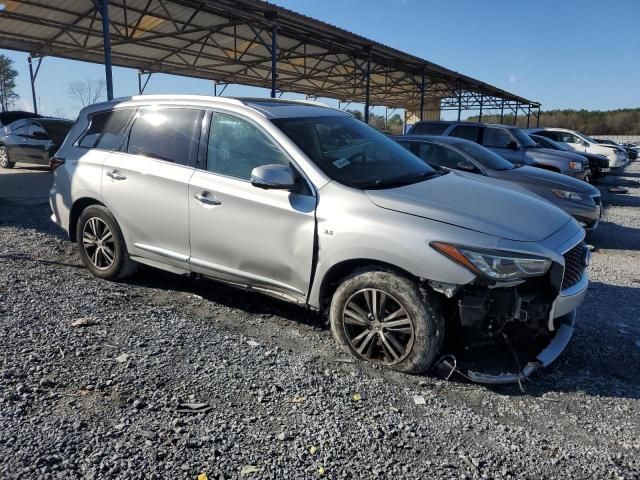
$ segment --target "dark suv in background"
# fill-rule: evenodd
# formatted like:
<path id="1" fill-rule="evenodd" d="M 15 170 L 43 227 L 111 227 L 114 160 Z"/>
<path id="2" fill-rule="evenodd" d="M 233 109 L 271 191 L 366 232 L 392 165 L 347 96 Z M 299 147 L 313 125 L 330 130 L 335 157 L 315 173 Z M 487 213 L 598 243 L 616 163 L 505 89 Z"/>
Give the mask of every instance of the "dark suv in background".
<path id="1" fill-rule="evenodd" d="M 0 168 L 13 168 L 16 162 L 44 165 L 49 165 L 50 158 L 59 148 L 74 122 L 63 119 L 38 116 L 24 119 L 24 115 L 17 115 L 4 118 L 14 120 L 0 128 Z"/>
<path id="2" fill-rule="evenodd" d="M 565 174 L 583 180 L 588 180 L 590 175 L 587 162 L 585 158 L 575 153 L 558 151 L 541 147 L 535 142 L 520 128 L 511 126 L 465 122 L 443 121 L 427 121 L 415 123 L 409 131 L 408 135 L 435 135 L 452 136 L 466 139 L 482 145 L 517 165 L 529 165 Z"/>

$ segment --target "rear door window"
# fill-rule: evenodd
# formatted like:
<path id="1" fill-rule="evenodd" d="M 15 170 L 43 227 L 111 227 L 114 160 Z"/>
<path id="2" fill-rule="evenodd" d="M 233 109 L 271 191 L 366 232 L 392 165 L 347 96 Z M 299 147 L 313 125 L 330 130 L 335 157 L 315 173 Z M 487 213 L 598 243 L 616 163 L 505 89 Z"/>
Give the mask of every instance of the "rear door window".
<path id="1" fill-rule="evenodd" d="M 202 111 L 197 109 L 179 108 L 157 108 L 144 108 L 137 112 L 130 129 L 127 134 L 123 145 L 122 150 L 133 155 L 141 155 L 183 165 L 190 165 L 190 159 L 195 158 L 200 129 Z"/>
<path id="2" fill-rule="evenodd" d="M 452 131 L 450 135 L 455 137 L 462 138 L 475 142 L 479 142 L 479 138 L 480 128 L 476 126 L 459 125 Z"/>
<path id="3" fill-rule="evenodd" d="M 77 142 L 77 145 L 84 148 L 95 148 L 105 150 L 113 150 L 118 147 L 121 134 L 127 124 L 133 113 L 133 109 L 124 109 L 122 110 L 114 110 L 98 113 L 91 115 L 89 128 L 84 133 Z"/>
<path id="4" fill-rule="evenodd" d="M 34 137 L 38 137 L 38 139 L 45 139 L 49 137 L 48 133 L 45 130 L 40 124 L 33 122 L 31 122 L 29 126 L 28 133 L 29 136 Z"/>
<path id="5" fill-rule="evenodd" d="M 509 143 L 515 141 L 508 132 L 502 129 L 498 128 L 494 128 L 486 127 L 484 130 L 482 145 L 486 147 L 493 148 L 508 148 Z"/>

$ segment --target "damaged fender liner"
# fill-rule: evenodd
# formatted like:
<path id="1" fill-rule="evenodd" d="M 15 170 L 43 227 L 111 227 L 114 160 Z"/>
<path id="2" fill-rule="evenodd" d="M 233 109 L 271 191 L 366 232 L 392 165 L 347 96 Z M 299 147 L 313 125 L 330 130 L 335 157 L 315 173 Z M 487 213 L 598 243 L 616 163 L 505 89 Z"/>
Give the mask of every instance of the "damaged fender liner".
<path id="1" fill-rule="evenodd" d="M 535 360 L 530 361 L 518 372 L 495 374 L 488 374 L 467 370 L 458 370 L 463 376 L 474 382 L 488 384 L 506 384 L 515 383 L 527 379 L 533 372 L 542 367 L 546 367 L 558 358 L 565 349 L 569 342 L 573 334 L 576 315 L 575 310 L 563 316 L 556 319 L 560 324 L 555 335 L 547 346 L 537 355 Z M 445 360 L 440 364 L 443 369 L 456 369 L 456 366 Z"/>

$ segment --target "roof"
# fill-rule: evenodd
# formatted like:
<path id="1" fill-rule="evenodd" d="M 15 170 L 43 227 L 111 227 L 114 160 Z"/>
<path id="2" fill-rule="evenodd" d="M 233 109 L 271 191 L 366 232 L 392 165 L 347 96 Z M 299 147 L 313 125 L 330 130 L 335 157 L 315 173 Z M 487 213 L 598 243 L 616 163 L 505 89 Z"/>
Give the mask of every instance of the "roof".
<path id="1" fill-rule="evenodd" d="M 509 105 L 540 105 L 535 102 L 436 64 L 337 27 L 260 0 L 109 0 L 109 7 L 112 60 L 114 65 L 139 69 L 145 72 L 159 72 L 262 87 L 271 87 L 271 34 L 277 28 L 277 90 L 358 102 L 365 100 L 367 63 L 370 57 L 370 104 L 419 109 L 423 73 L 426 87 L 425 98 L 441 101 L 444 110 L 459 102 L 463 109 L 477 108 L 481 101 L 486 108 L 500 108 L 501 99 Z M 103 42 L 98 2 L 87 0 L 2 0 L 5 7 L 0 13 L 0 47 L 28 52 L 35 56 L 53 56 L 103 63 Z"/>

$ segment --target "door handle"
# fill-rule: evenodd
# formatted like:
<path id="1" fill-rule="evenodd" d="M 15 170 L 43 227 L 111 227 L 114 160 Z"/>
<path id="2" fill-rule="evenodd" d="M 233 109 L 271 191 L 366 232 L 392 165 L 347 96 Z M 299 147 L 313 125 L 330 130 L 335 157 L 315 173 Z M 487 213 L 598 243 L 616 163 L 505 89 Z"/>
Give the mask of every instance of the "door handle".
<path id="1" fill-rule="evenodd" d="M 215 195 L 208 194 L 207 192 L 202 192 L 194 194 L 194 198 L 200 202 L 206 205 L 212 205 L 216 206 L 222 204 L 222 202 L 218 200 L 215 196 Z"/>
<path id="2" fill-rule="evenodd" d="M 115 180 L 125 180 L 127 177 L 121 174 L 116 170 L 110 170 L 106 172 L 106 175 Z"/>

